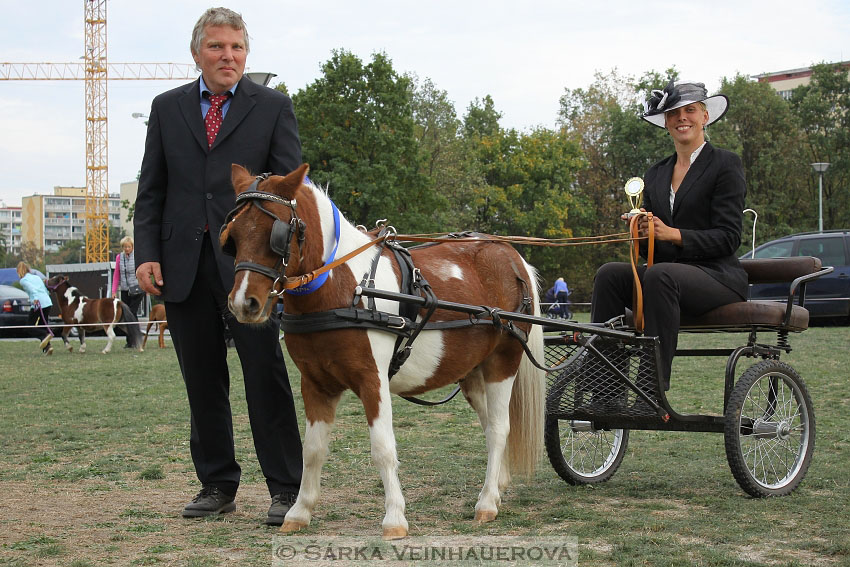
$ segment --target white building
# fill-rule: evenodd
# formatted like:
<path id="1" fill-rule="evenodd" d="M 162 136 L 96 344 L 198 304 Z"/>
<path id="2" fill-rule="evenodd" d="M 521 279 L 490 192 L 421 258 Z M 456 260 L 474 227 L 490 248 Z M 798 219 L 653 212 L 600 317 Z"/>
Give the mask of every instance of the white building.
<path id="1" fill-rule="evenodd" d="M 3 204 L 0 207 L 0 241 L 2 241 L 7 251 L 15 255 L 20 255 L 21 247 L 21 207 L 8 207 Z"/>

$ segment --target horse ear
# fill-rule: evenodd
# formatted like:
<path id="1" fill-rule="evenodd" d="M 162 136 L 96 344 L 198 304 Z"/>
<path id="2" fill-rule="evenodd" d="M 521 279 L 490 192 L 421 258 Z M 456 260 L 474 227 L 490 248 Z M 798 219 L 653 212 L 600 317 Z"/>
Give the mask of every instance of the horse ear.
<path id="1" fill-rule="evenodd" d="M 234 163 L 231 167 L 231 176 L 232 184 L 236 193 L 237 194 L 241 193 L 250 185 L 254 178 L 248 170 L 242 166 Z"/>
<path id="2" fill-rule="evenodd" d="M 309 170 L 309 165 L 305 163 L 285 176 L 282 183 L 282 191 L 283 195 L 290 199 L 294 197 L 296 190 L 302 185 L 303 185 Z"/>

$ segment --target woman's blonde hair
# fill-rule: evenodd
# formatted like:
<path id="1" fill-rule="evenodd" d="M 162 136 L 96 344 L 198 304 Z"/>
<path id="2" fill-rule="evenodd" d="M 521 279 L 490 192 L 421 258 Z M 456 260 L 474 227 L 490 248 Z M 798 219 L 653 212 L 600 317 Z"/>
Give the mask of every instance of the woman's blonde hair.
<path id="1" fill-rule="evenodd" d="M 30 272 L 30 268 L 28 264 L 24 261 L 20 261 L 17 265 L 16 269 L 18 277 L 22 278 Z"/>
<path id="2" fill-rule="evenodd" d="M 125 245 L 124 244 L 128 243 L 134 246 L 134 242 L 132 237 L 130 236 L 125 236 L 119 241 L 119 245 L 123 247 Z"/>

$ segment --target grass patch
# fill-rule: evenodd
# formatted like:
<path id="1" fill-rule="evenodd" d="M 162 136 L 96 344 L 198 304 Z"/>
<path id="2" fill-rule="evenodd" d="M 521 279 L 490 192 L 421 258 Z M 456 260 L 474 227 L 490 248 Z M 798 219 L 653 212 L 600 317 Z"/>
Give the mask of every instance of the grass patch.
<path id="1" fill-rule="evenodd" d="M 475 414 L 460 398 L 439 408 L 423 408 L 395 398 L 393 405 L 402 483 L 412 535 L 566 535 L 580 538 L 580 565 L 672 565 L 735 566 L 850 565 L 846 506 L 850 498 L 850 434 L 850 398 L 847 394 L 849 327 L 817 327 L 790 338 L 794 351 L 781 357 L 801 373 L 814 400 L 818 437 L 812 465 L 800 488 L 789 497 L 760 500 L 749 498 L 736 484 L 727 466 L 721 434 L 632 431 L 625 462 L 609 483 L 591 487 L 572 487 L 561 481 L 544 458 L 532 479 L 517 478 L 505 494 L 499 519 L 482 527 L 473 523 L 473 507 L 485 473 L 484 439 Z M 244 473 L 235 513 L 210 521 L 184 521 L 179 510 L 199 490 L 188 448 L 189 418 L 185 393 L 173 349 L 101 354 L 94 347 L 85 356 L 58 351 L 51 357 L 36 356 L 35 341 L 0 341 L 0 414 L 4 419 L 0 437 L 0 487 L 5 495 L 0 520 L 0 565 L 184 565 L 204 567 L 225 563 L 252 566 L 270 564 L 273 529 L 262 525 L 269 500 L 253 447 L 238 359 L 232 350 L 229 357 L 236 451 Z M 347 392 L 341 400 L 322 480 L 323 492 L 307 536 L 379 534 L 383 510 L 383 489 L 371 459 L 364 411 L 355 396 Z M 721 413 L 724 358 L 683 358 L 675 360 L 670 401 L 679 412 Z M 744 337 L 683 334 L 679 346 L 738 346 Z M 304 424 L 298 372 L 289 364 L 300 424 Z M 740 361 L 738 375 L 754 361 Z"/>

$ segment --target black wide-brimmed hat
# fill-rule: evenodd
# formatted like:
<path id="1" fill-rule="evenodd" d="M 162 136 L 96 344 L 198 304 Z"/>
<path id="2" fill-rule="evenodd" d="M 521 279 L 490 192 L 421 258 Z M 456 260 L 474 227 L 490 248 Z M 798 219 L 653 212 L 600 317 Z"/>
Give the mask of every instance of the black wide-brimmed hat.
<path id="1" fill-rule="evenodd" d="M 653 90 L 650 98 L 645 102 L 645 112 L 641 118 L 663 129 L 665 125 L 664 113 L 697 102 L 703 102 L 708 112 L 709 120 L 706 126 L 720 119 L 728 109 L 728 99 L 725 95 L 720 94 L 709 97 L 704 84 L 700 83 L 683 81 L 675 82 L 671 80 L 662 90 Z"/>

